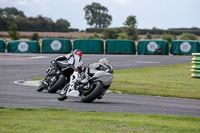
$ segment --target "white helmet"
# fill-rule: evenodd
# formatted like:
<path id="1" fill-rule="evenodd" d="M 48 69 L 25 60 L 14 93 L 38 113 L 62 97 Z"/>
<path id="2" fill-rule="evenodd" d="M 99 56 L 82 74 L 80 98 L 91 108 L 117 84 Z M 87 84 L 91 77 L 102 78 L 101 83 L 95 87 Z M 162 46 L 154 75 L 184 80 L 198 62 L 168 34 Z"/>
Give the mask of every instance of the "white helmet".
<path id="1" fill-rule="evenodd" d="M 103 58 L 99 60 L 99 63 L 104 64 L 110 64 L 109 60 L 105 59 L 107 58 Z"/>

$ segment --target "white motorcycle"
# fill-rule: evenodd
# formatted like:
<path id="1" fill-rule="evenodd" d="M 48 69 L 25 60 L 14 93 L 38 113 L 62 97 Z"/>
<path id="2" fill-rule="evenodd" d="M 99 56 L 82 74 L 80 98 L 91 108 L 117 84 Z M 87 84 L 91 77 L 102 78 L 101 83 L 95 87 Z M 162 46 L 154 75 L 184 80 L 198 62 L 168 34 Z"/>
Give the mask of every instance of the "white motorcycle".
<path id="1" fill-rule="evenodd" d="M 76 97 L 80 99 L 80 101 L 87 103 L 91 103 L 92 102 L 96 99 L 101 99 L 104 95 L 106 91 L 110 86 L 113 81 L 113 70 L 112 70 L 108 72 L 102 70 L 88 69 L 88 72 L 82 71 L 84 72 L 78 71 L 74 72 L 70 78 L 70 82 L 64 86 L 60 92 L 59 96 L 58 97 L 57 96 L 58 100 L 62 101 L 66 99 L 71 96 L 74 97 Z"/>

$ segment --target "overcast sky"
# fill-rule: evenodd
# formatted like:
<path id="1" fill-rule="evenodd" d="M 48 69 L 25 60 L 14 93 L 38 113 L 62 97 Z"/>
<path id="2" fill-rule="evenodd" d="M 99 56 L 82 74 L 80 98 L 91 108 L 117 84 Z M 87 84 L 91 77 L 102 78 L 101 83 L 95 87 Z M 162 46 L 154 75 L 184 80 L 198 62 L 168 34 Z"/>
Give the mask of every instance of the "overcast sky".
<path id="1" fill-rule="evenodd" d="M 139 28 L 146 28 L 150 29 L 154 27 L 163 29 L 172 28 L 179 28 L 184 27 L 188 28 L 195 27 L 200 27 L 200 0 L 0 0 L 0 8 L 11 7 L 15 7 L 20 10 L 24 12 L 26 16 L 32 16 L 34 17 L 40 15 L 52 18 L 54 21 L 60 18 L 67 19 L 71 24 L 71 28 L 78 28 L 81 30 L 90 27 L 84 18 L 84 12 L 83 8 L 87 5 L 93 2 L 97 2 L 104 6 L 108 8 L 109 13 L 112 17 L 112 24 L 108 27 L 121 27 L 128 16 L 131 15 L 135 15 L 138 23 L 137 26 Z"/>

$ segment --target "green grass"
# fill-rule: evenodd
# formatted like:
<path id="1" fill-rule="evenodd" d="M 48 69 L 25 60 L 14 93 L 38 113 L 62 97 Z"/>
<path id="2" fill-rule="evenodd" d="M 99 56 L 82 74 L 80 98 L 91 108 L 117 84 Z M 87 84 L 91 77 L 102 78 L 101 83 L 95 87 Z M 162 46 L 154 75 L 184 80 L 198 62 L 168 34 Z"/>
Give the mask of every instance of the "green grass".
<path id="1" fill-rule="evenodd" d="M 71 111 L 63 109 L 33 109 L 27 108 L 29 109 L 21 108 L 6 108 L 0 107 L 0 132 L 3 133 L 55 133 L 113 133 L 119 132 L 123 133 L 127 132 L 128 133 L 137 132 L 154 133 L 159 132 L 157 133 L 163 132 L 168 133 L 192 133 L 200 133 L 200 118 L 198 117 L 175 116 L 159 115 L 140 114 L 120 113 L 112 113 L 90 112 L 85 112 Z"/>
<path id="2" fill-rule="evenodd" d="M 134 69 L 116 70 L 114 72 L 114 81 L 110 89 L 113 91 L 120 92 L 127 94 L 149 95 L 158 96 L 178 97 L 181 98 L 189 98 L 200 99 L 200 79 L 192 78 L 191 77 L 190 66 L 191 68 L 191 63 L 186 63 L 184 64 L 171 65 L 139 68 Z"/>
<path id="3" fill-rule="evenodd" d="M 41 80 L 44 78 L 38 77 L 36 78 L 31 79 L 34 81 Z"/>

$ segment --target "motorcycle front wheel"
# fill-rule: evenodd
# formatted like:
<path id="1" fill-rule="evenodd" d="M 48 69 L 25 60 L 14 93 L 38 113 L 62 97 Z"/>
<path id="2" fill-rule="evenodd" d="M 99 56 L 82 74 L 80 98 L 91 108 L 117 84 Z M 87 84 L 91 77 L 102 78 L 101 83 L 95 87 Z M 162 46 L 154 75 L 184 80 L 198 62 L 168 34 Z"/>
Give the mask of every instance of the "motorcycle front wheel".
<path id="1" fill-rule="evenodd" d="M 64 101 L 63 100 L 67 99 L 66 93 L 67 93 L 69 86 L 69 84 L 66 84 L 60 92 L 59 96 L 56 98 L 60 101 Z"/>
<path id="2" fill-rule="evenodd" d="M 66 81 L 65 76 L 64 75 L 60 75 L 58 79 L 57 78 L 57 82 L 56 80 L 55 83 L 48 88 L 48 92 L 51 93 L 56 93 L 58 89 L 59 90 L 60 89 L 65 85 Z"/>
<path id="3" fill-rule="evenodd" d="M 90 90 L 86 93 L 80 94 L 80 96 L 79 97 L 82 102 L 86 103 L 90 103 L 94 101 L 97 97 L 101 95 L 103 88 L 103 84 L 99 81 L 97 81 L 93 83 L 92 82 Z"/>

